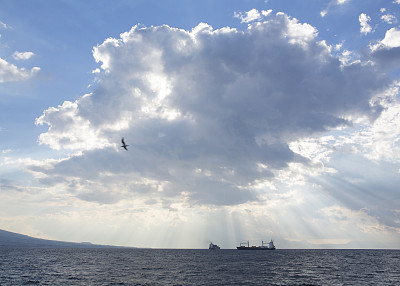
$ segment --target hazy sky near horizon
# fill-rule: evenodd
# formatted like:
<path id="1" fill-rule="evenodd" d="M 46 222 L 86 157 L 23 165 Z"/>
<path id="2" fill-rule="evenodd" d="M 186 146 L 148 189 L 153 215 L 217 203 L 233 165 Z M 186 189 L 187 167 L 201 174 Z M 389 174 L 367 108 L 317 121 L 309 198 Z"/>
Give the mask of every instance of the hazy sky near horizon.
<path id="1" fill-rule="evenodd" d="M 210 240 L 224 248 L 231 248 L 248 239 L 254 245 L 273 238 L 278 248 L 316 248 L 325 247 L 400 248 L 400 0 L 248 0 L 244 1 L 212 0 L 88 1 L 0 0 L 0 228 L 42 238 L 144 247 L 206 248 Z M 127 151 L 120 148 L 122 136 L 129 146 Z"/>

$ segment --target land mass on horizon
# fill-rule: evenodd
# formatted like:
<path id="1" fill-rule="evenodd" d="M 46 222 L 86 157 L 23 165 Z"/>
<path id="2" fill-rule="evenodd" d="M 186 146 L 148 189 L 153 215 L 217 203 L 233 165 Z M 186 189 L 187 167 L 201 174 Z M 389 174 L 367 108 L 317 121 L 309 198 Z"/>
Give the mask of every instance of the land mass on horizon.
<path id="1" fill-rule="evenodd" d="M 122 248 L 122 246 L 102 245 L 93 244 L 89 242 L 84 242 L 80 243 L 70 242 L 51 240 L 36 238 L 25 235 L 7 231 L 0 229 L 0 248 L 3 247 L 13 248 L 14 247 L 40 247 L 47 248 L 45 247 L 62 248 Z"/>

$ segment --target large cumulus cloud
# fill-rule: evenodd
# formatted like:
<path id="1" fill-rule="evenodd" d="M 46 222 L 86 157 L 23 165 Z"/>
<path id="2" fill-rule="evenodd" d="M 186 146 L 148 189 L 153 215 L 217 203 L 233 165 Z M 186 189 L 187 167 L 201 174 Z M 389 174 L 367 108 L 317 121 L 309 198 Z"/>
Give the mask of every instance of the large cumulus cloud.
<path id="1" fill-rule="evenodd" d="M 83 199 L 110 202 L 128 196 L 151 196 L 162 199 L 182 196 L 187 202 L 223 205 L 236 204 L 259 199 L 259 194 L 254 185 L 273 177 L 274 171 L 286 168 L 290 162 L 307 163 L 307 159 L 293 152 L 289 147 L 290 142 L 337 127 L 351 124 L 351 117 L 364 116 L 372 120 L 380 114 L 381 107 L 370 99 L 390 84 L 385 75 L 379 72 L 373 64 L 360 62 L 344 65 L 331 54 L 329 46 L 318 38 L 317 29 L 281 13 L 269 18 L 252 23 L 245 31 L 227 28 L 215 30 L 204 22 L 189 31 L 164 26 L 144 27 L 137 25 L 117 39 L 109 38 L 93 49 L 93 55 L 102 68 L 93 91 L 74 102 L 65 102 L 56 108 L 49 108 L 37 120 L 37 124 L 48 124 L 50 129 L 39 137 L 40 143 L 55 149 L 68 149 L 81 152 L 61 162 L 44 167 L 34 167 L 33 172 L 40 173 L 42 184 L 59 185 Z M 129 152 L 117 151 L 118 143 L 123 135 L 130 146 Z"/>

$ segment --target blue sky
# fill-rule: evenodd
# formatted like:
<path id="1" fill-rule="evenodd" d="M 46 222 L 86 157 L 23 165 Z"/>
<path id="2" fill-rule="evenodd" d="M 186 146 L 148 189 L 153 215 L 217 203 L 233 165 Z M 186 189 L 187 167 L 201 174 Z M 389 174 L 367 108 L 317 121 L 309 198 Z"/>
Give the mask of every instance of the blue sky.
<path id="1" fill-rule="evenodd" d="M 242 241 L 250 240 L 255 244 L 273 237 L 280 248 L 381 248 L 397 248 L 400 243 L 400 206 L 398 186 L 400 182 L 400 105 L 398 92 L 400 71 L 400 2 L 391 0 L 217 1 L 2 1 L 0 8 L 0 228 L 44 238 L 146 247 L 173 247 L 204 248 L 211 240 L 225 248 L 233 248 Z M 127 152 L 119 147 L 122 136 L 130 146 Z"/>

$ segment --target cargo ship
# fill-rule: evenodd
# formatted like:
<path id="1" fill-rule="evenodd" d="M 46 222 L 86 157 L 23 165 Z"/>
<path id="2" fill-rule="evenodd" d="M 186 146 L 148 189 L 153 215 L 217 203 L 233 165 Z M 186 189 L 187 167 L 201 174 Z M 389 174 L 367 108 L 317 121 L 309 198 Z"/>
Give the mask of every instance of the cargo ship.
<path id="1" fill-rule="evenodd" d="M 240 246 L 237 247 L 238 250 L 274 250 L 276 249 L 274 245 L 272 238 L 271 241 L 266 245 L 265 246 L 263 240 L 261 246 L 250 246 L 248 240 L 247 243 L 240 243 Z"/>

